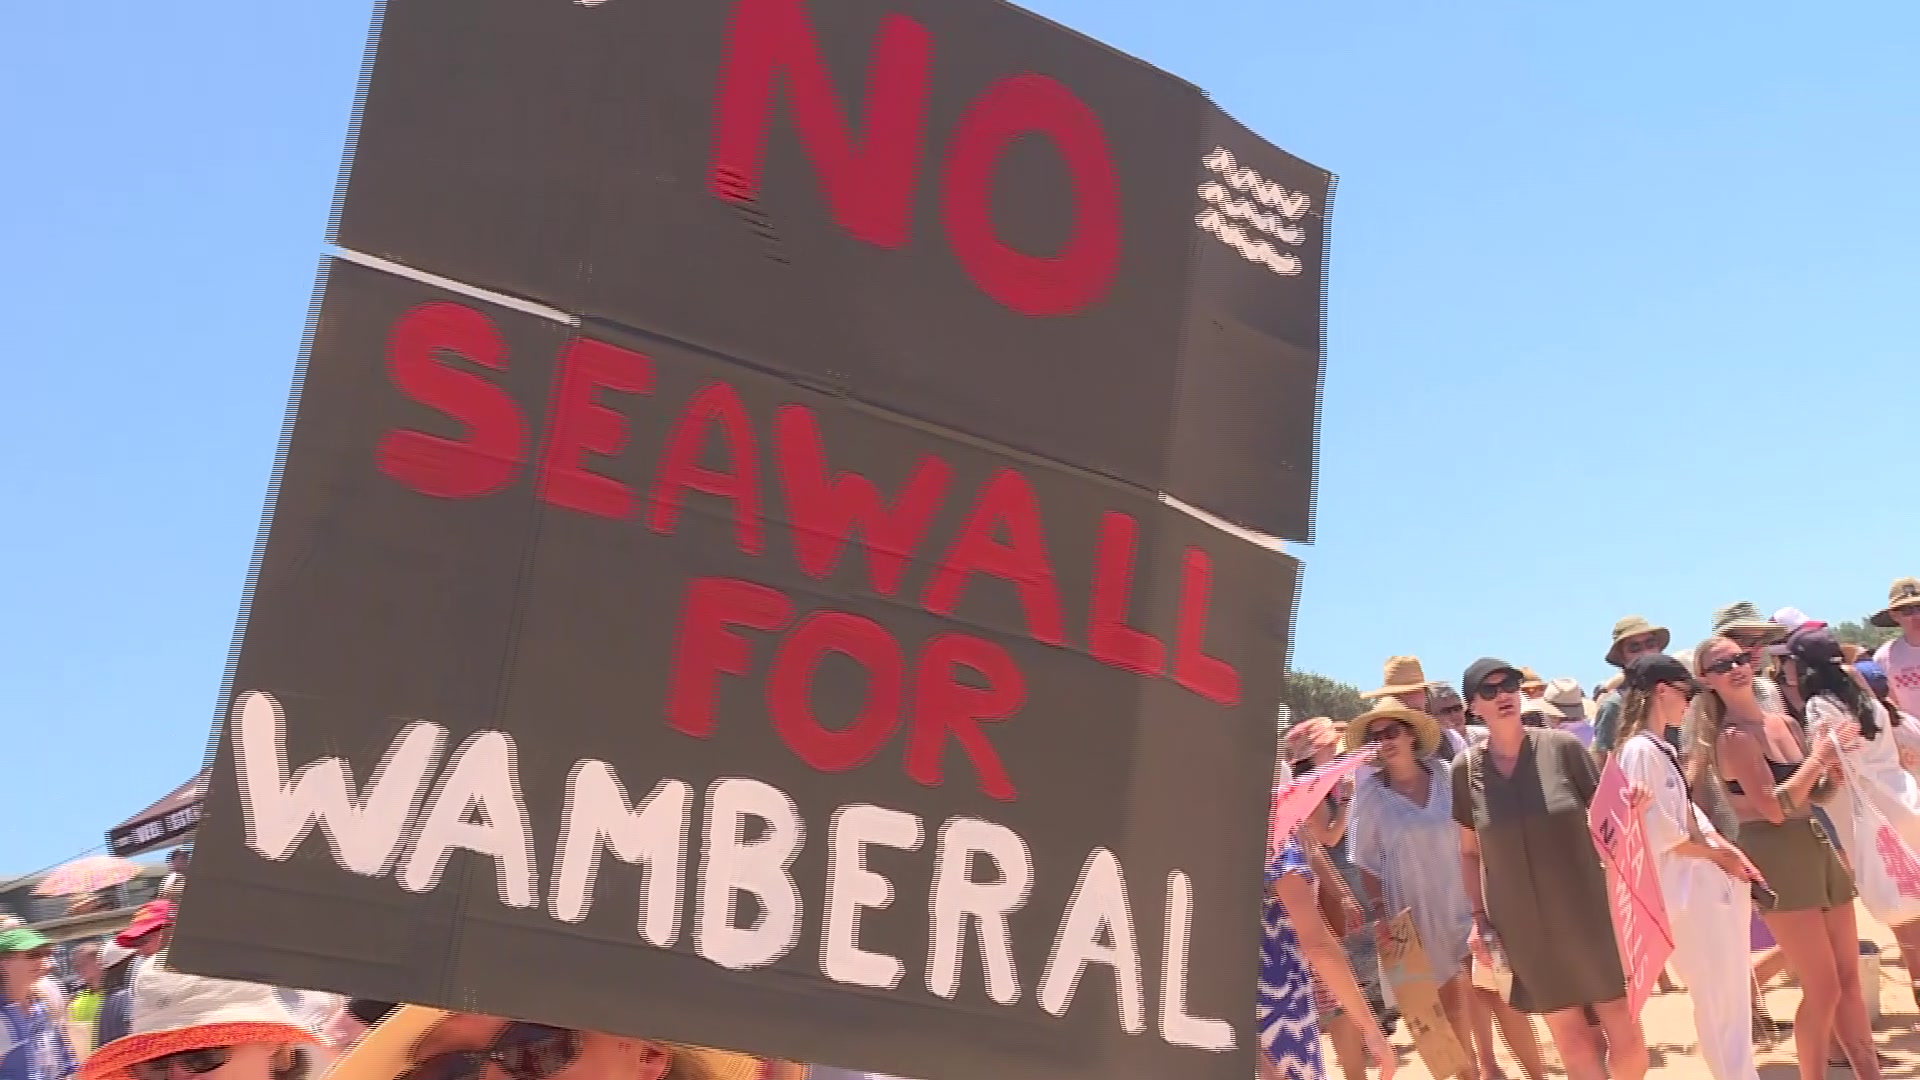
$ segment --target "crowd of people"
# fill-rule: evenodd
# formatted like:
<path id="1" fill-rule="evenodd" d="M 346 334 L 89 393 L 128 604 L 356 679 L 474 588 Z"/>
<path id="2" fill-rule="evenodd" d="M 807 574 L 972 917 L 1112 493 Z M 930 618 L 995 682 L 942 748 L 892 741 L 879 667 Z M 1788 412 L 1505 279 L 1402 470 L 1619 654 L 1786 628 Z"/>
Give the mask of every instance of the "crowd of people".
<path id="1" fill-rule="evenodd" d="M 1920 1001 L 1920 626 L 1920 579 L 1897 580 L 1876 622 L 1900 633 L 1870 657 L 1794 608 L 1764 618 L 1746 602 L 1716 612 L 1711 635 L 1693 649 L 1670 652 L 1670 631 L 1636 615 L 1616 624 L 1605 657 L 1618 674 L 1592 694 L 1500 659 L 1476 660 L 1456 687 L 1427 678 L 1416 657 L 1393 657 L 1363 713 L 1343 723 L 1308 717 L 1284 733 L 1281 782 L 1345 763 L 1364 762 L 1276 845 L 1268 864 L 1256 1014 L 1264 1080 L 1319 1080 L 1333 1067 L 1352 1080 L 1395 1073 L 1393 1003 L 1375 951 L 1380 927 L 1402 912 L 1410 919 L 1472 1080 L 1503 1078 L 1497 1037 L 1529 1080 L 1548 1075 L 1538 1018 L 1571 1080 L 1638 1080 L 1650 1059 L 1613 929 L 1605 871 L 1589 835 L 1588 812 L 1609 762 L 1627 778 L 1630 812 L 1640 816 L 1673 932 L 1668 974 L 1690 996 L 1701 1055 L 1715 1080 L 1756 1080 L 1755 1047 L 1790 1030 L 1802 1078 L 1823 1077 L 1831 1061 L 1867 1079 L 1881 1076 L 1857 961 L 1856 900 L 1893 931 Z M 50 942 L 23 924 L 0 928 L 0 1080 L 460 1080 L 799 1080 L 836 1071 L 651 1040 L 186 975 L 165 964 L 178 878 L 116 938 L 73 955 L 80 987 L 70 993 L 50 979 Z M 1789 1026 L 1767 1015 L 1758 990 L 1784 973 L 1798 982 L 1801 1002 Z"/>
<path id="2" fill-rule="evenodd" d="M 1455 686 L 1429 679 L 1414 656 L 1392 658 L 1365 711 L 1342 724 L 1320 716 L 1291 725 L 1284 735 L 1281 780 L 1298 779 L 1363 750 L 1367 761 L 1283 839 L 1270 859 L 1260 1006 L 1263 1077 L 1280 1080 L 1329 1076 L 1327 1057 L 1350 1080 L 1396 1071 L 1388 1033 L 1396 1017 L 1373 950 L 1391 915 L 1407 912 L 1429 961 L 1448 1023 L 1469 1060 L 1463 1076 L 1502 1079 L 1495 1027 L 1529 1080 L 1546 1074 L 1538 1017 L 1572 1080 L 1638 1080 L 1650 1059 L 1613 926 L 1606 871 L 1589 831 L 1589 811 L 1609 762 L 1620 769 L 1657 873 L 1674 947 L 1661 983 L 1690 997 L 1701 1056 L 1714 1080 L 1756 1080 L 1755 1047 L 1790 1035 L 1802 1078 L 1823 1078 L 1831 1063 L 1866 1079 L 1882 1076 L 1861 979 L 1855 901 L 1895 933 L 1920 1006 L 1920 705 L 1920 579 L 1901 578 L 1872 622 L 1899 633 L 1871 655 L 1793 607 L 1766 617 L 1746 601 L 1715 611 L 1710 636 L 1692 649 L 1671 651 L 1671 632 L 1638 615 L 1617 622 L 1604 657 L 1618 673 L 1588 696 L 1575 680 L 1545 680 L 1505 659 L 1478 659 Z M 1759 990 L 1782 974 L 1798 982 L 1801 1002 L 1790 1023 L 1769 1017 Z"/>

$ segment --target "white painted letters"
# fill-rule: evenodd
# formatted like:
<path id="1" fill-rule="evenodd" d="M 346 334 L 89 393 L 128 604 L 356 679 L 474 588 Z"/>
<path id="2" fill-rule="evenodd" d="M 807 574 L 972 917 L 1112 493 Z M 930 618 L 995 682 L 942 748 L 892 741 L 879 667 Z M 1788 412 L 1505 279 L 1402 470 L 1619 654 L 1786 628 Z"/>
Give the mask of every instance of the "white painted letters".
<path id="1" fill-rule="evenodd" d="M 894 890 L 887 878 L 866 868 L 865 853 L 869 846 L 883 846 L 907 851 L 918 850 L 924 836 L 920 820 L 913 815 L 866 804 L 843 806 L 835 814 L 829 832 L 829 862 L 821 956 L 822 973 L 839 982 L 891 990 L 899 984 L 904 970 L 899 958 L 864 950 L 859 947 L 859 922 L 862 909 L 886 909 L 894 899 Z"/>
<path id="2" fill-rule="evenodd" d="M 709 791 L 706 818 L 705 858 L 699 883 L 695 943 L 702 957 L 736 971 L 768 966 L 787 954 L 798 943 L 801 926 L 801 896 L 789 871 L 803 843 L 804 828 L 794 803 L 786 794 L 758 780 L 731 777 L 714 782 Z M 751 894 L 763 910 L 751 927 L 737 927 L 735 896 L 740 893 Z M 753 840 L 746 839 L 747 820 L 756 818 L 766 824 L 766 836 Z"/>
<path id="3" fill-rule="evenodd" d="M 424 893 L 437 885 L 453 850 L 466 850 L 493 857 L 497 861 L 500 896 L 508 906 L 523 908 L 535 906 L 537 886 L 531 827 L 519 787 L 513 739 L 499 731 L 480 731 L 468 739 L 452 756 L 439 785 L 424 811 L 420 832 L 397 877 L 403 888 Z"/>
<path id="4" fill-rule="evenodd" d="M 589 908 L 603 844 L 617 859 L 643 867 L 638 930 L 643 939 L 658 947 L 671 947 L 679 932 L 686 849 L 691 815 L 692 789 L 685 781 L 664 778 L 637 807 L 629 804 L 625 787 L 611 766 L 597 759 L 577 762 L 569 778 L 551 895 L 551 911 L 558 920 L 574 923 L 583 920 Z"/>
<path id="5" fill-rule="evenodd" d="M 1086 861 L 1062 922 L 1037 991 L 1040 1005 L 1055 1016 L 1063 1015 L 1069 1006 L 1078 983 L 1088 963 L 1104 963 L 1115 971 L 1121 1028 L 1132 1035 L 1144 1030 L 1144 987 L 1138 943 L 1119 860 L 1106 848 L 1096 848 Z M 1100 944 L 1102 935 L 1110 937 L 1112 945 Z"/>
<path id="6" fill-rule="evenodd" d="M 1008 918 L 1025 904 L 1032 886 L 1032 859 L 1023 838 L 1004 826 L 973 818 L 953 818 L 943 827 L 937 849 L 931 897 L 932 936 L 927 976 L 928 990 L 949 1000 L 957 995 L 962 957 L 962 940 L 969 915 L 977 929 L 989 996 L 1004 1006 L 1019 1000 L 1020 992 L 1013 956 Z M 974 880 L 970 874 L 976 853 L 993 862 L 999 880 Z"/>
<path id="7" fill-rule="evenodd" d="M 286 716 L 278 701 L 262 691 L 242 692 L 233 708 L 229 729 L 248 846 L 269 860 L 286 861 L 316 824 L 326 837 L 341 868 L 370 877 L 386 874 L 406 844 L 407 830 L 447 739 L 444 727 L 420 720 L 403 727 L 369 780 L 364 794 L 356 791 L 349 765 L 339 757 L 321 758 L 289 774 Z"/>

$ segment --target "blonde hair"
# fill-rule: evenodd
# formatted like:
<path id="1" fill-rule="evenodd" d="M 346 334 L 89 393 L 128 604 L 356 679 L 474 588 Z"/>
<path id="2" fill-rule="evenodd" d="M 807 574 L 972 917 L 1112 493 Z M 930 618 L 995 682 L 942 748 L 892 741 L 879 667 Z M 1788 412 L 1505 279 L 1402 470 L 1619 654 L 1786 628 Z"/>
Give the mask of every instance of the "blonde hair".
<path id="1" fill-rule="evenodd" d="M 1625 745 L 1626 741 L 1647 728 L 1652 709 L 1653 696 L 1651 692 L 1635 688 L 1630 688 L 1621 693 L 1620 720 L 1615 746 Z"/>
<path id="2" fill-rule="evenodd" d="M 1683 776 L 1691 791 L 1701 784 L 1724 785 L 1719 774 L 1717 751 L 1718 739 L 1727 711 L 1725 701 L 1702 681 L 1698 692 L 1690 704 L 1682 726 L 1684 748 Z M 1722 643 L 1744 653 L 1744 648 L 1724 634 L 1714 634 L 1695 647 L 1691 667 L 1698 677 L 1709 650 Z M 1719 790 L 1718 799 L 1724 803 L 1727 794 Z"/>

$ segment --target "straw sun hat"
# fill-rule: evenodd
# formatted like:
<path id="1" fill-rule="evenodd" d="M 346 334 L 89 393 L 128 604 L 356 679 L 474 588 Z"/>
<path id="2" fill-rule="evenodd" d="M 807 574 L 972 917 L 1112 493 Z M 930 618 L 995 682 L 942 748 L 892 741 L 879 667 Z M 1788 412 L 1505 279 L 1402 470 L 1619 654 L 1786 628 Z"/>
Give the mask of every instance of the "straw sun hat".
<path id="1" fill-rule="evenodd" d="M 270 986 L 190 975 L 166 970 L 160 957 L 142 967 L 132 982 L 131 1033 L 102 1047 L 87 1058 L 78 1073 L 78 1080 L 132 1080 L 131 1065 L 178 1053 L 253 1043 L 315 1044 L 314 1034 L 299 1026 Z"/>
<path id="2" fill-rule="evenodd" d="M 1363 700 L 1372 700 L 1388 696 L 1418 692 L 1426 689 L 1429 684 L 1417 656 L 1395 656 L 1388 659 L 1384 666 L 1382 686 L 1359 695 Z"/>
<path id="3" fill-rule="evenodd" d="M 1388 697 L 1374 703 L 1370 708 L 1347 722 L 1343 743 L 1344 749 L 1352 751 L 1364 746 L 1368 729 L 1375 723 L 1384 719 L 1398 720 L 1407 724 L 1414 733 L 1416 756 L 1424 758 L 1436 754 L 1441 737 L 1441 729 L 1437 721 L 1428 714 L 1404 706 L 1396 699 Z"/>
<path id="4" fill-rule="evenodd" d="M 325 1080 L 394 1080 L 418 1063 L 411 1057 L 414 1049 L 434 1026 L 454 1015 L 448 1011 L 416 1005 L 402 1005 L 364 1035 L 361 1040 L 332 1066 Z M 693 1065 L 692 1073 L 704 1080 L 758 1080 L 763 1074 L 763 1060 L 749 1055 L 670 1043 L 675 1059 Z"/>
<path id="5" fill-rule="evenodd" d="M 1897 627 L 1892 614 L 1895 610 L 1920 605 L 1920 579 L 1906 577 L 1895 580 L 1890 587 L 1887 606 L 1870 620 L 1873 625 L 1885 628 Z"/>
<path id="6" fill-rule="evenodd" d="M 1717 636 L 1726 636 L 1736 634 L 1749 635 L 1757 638 L 1761 645 L 1772 645 L 1783 641 L 1787 635 L 1787 628 L 1762 617 L 1754 604 L 1749 601 L 1740 601 L 1715 610 L 1712 621 L 1712 633 Z"/>

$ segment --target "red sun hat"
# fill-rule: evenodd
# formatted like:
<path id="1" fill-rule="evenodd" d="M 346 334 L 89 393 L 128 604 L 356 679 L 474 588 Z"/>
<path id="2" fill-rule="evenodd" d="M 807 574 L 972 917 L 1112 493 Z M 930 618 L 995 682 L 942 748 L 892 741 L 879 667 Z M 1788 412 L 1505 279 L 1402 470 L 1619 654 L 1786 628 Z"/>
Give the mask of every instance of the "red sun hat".
<path id="1" fill-rule="evenodd" d="M 175 908 L 173 902 L 166 900 L 153 900 L 137 910 L 129 926 L 114 938 L 115 943 L 126 948 L 136 947 L 139 942 L 153 933 L 170 926 L 174 923 Z"/>

